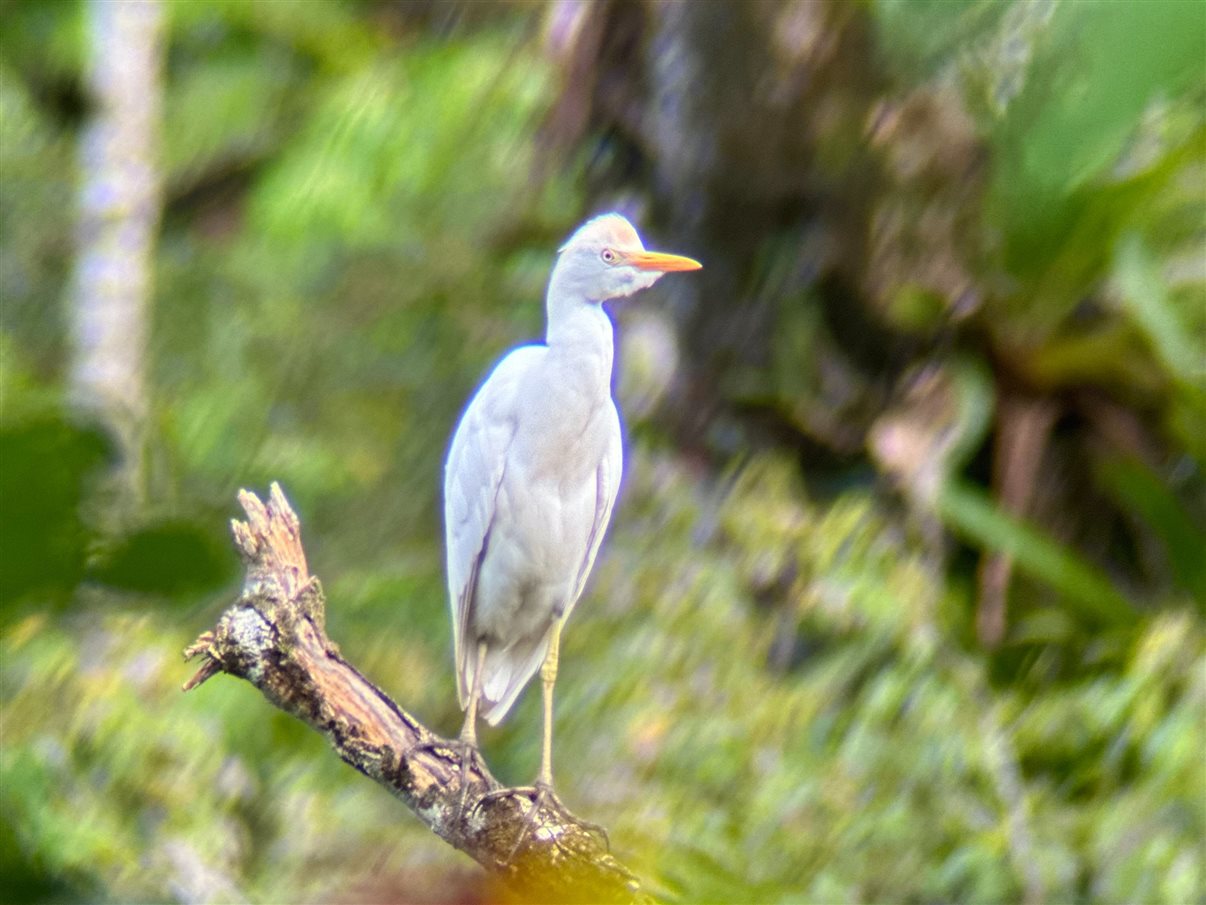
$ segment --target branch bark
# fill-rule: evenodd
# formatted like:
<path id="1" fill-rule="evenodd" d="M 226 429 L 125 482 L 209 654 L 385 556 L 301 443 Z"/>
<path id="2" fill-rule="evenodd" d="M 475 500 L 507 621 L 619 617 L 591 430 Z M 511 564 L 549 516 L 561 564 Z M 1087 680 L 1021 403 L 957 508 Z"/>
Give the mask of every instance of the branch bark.
<path id="1" fill-rule="evenodd" d="M 488 873 L 522 896 L 542 901 L 652 903 L 636 877 L 610 854 L 601 831 L 550 801 L 533 815 L 533 798 L 521 789 L 507 795 L 479 758 L 464 758 L 458 742 L 438 736 L 401 708 L 346 660 L 324 630 L 325 601 L 319 581 L 308 573 L 297 517 L 276 483 L 266 504 L 247 490 L 238 494 L 247 521 L 232 520 L 233 538 L 247 569 L 241 595 L 222 615 L 213 631 L 205 632 L 185 652 L 186 659 L 203 658 L 198 672 L 183 686 L 188 692 L 221 671 L 249 681 L 273 704 L 322 733 L 343 760 L 396 795 L 436 834 L 477 861 Z"/>

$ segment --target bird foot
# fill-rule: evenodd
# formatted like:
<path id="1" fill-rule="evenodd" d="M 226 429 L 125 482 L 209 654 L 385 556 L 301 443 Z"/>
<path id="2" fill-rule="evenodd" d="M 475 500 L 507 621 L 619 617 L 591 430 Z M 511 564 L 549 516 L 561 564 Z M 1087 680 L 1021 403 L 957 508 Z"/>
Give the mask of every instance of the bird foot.
<path id="1" fill-rule="evenodd" d="M 571 823 L 586 830 L 600 838 L 605 848 L 610 852 L 610 841 L 606 830 L 601 826 L 581 819 L 571 813 L 564 805 L 549 784 L 538 782 L 531 786 L 509 787 L 486 792 L 474 803 L 473 810 L 479 809 L 484 803 L 498 801 L 508 798 L 524 798 L 532 803 L 526 814 L 525 825 L 519 834 L 507 859 L 508 863 L 512 862 L 517 854 L 544 828 L 560 824 Z M 555 845 L 557 839 L 551 838 Z"/>
<path id="2" fill-rule="evenodd" d="M 457 739 L 441 739 L 418 743 L 407 750 L 406 754 L 410 757 L 415 751 L 425 750 L 437 753 L 451 751 L 459 753 L 459 767 L 460 797 L 457 816 L 459 821 L 465 816 L 471 787 L 480 784 L 469 780 L 475 770 L 484 780 L 487 785 L 495 782 L 480 750 L 474 742 L 459 738 Z"/>

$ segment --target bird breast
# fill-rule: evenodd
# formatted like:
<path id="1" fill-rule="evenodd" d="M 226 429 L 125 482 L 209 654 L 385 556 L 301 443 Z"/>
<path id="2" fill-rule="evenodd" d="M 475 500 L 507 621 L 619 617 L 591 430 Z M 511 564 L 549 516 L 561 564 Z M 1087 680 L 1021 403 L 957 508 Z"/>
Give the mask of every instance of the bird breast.
<path id="1" fill-rule="evenodd" d="M 606 382 L 601 393 L 583 380 L 568 376 L 551 380 L 546 372 L 539 388 L 527 387 L 519 394 L 516 435 L 508 452 L 485 556 L 482 561 L 473 619 L 475 634 L 505 645 L 544 634 L 553 619 L 572 605 L 581 569 L 586 559 L 598 509 L 598 472 L 617 424 Z"/>
<path id="2" fill-rule="evenodd" d="M 534 368 L 527 376 L 518 398 L 516 410 L 517 427 L 511 464 L 519 466 L 533 483 L 556 483 L 566 493 L 579 483 L 588 483 L 593 489 L 595 472 L 607 449 L 612 425 L 611 411 L 614 406 L 610 394 L 610 357 L 605 361 L 595 359 L 603 356 L 583 355 L 568 361 L 555 350 L 546 350 L 542 368 Z"/>

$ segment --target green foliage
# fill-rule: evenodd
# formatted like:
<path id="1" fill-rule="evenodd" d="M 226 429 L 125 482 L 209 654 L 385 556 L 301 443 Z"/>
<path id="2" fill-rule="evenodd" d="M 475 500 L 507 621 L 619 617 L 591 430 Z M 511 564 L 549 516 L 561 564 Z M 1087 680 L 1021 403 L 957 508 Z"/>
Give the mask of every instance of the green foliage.
<path id="1" fill-rule="evenodd" d="M 163 132 L 162 164 L 169 187 L 185 187 L 214 169 L 225 166 L 236 168 L 278 148 L 286 116 L 298 114 L 298 102 L 290 97 L 292 69 L 300 65 L 281 50 L 274 52 L 258 48 L 247 48 L 240 52 L 228 51 L 207 60 L 204 66 L 182 67 L 180 78 L 174 81 L 166 99 Z"/>
<path id="2" fill-rule="evenodd" d="M 224 532 L 182 520 L 165 520 L 144 526 L 120 538 L 114 549 L 108 551 L 103 564 L 91 574 L 94 578 L 117 591 L 156 595 L 170 599 L 216 591 L 237 577 L 236 559 Z"/>
<path id="3" fill-rule="evenodd" d="M 1183 590 L 1192 594 L 1200 608 L 1206 608 L 1206 562 L 1201 555 L 1203 531 L 1163 479 L 1144 463 L 1133 458 L 1119 457 L 1102 461 L 1100 468 L 1100 482 L 1110 490 L 1122 508 L 1127 509 L 1158 538 L 1174 577 Z"/>
<path id="4" fill-rule="evenodd" d="M 1072 552 L 1033 527 L 1022 523 L 1004 512 L 983 494 L 957 481 L 951 481 L 944 486 L 939 502 L 940 512 L 948 525 L 980 547 L 1009 556 L 1017 562 L 1020 568 L 1040 578 L 1063 595 L 1065 600 L 1076 607 L 1085 618 L 1096 623 L 1114 624 L 1133 620 L 1134 612 L 1126 599 L 1099 571 Z"/>
<path id="5" fill-rule="evenodd" d="M 1068 233 L 1093 205 L 1091 197 L 1079 191 L 1114 168 L 1143 111 L 1160 96 L 1180 95 L 1190 84 L 1201 84 L 1201 51 L 1206 41 L 1206 22 L 1192 3 L 1130 1 L 1112 4 L 1058 4 L 1049 26 L 1036 42 L 1030 77 L 1009 108 L 992 140 L 1001 151 L 992 193 L 1008 244 L 1007 259 L 1013 272 L 1042 273 Z M 1111 219 L 1096 218 L 1097 242 L 1111 238 Z"/>
<path id="6" fill-rule="evenodd" d="M 1082 392 L 1117 401 L 1153 424 L 1145 465 L 1127 470 L 1116 463 L 1138 457 L 1135 445 L 1106 450 L 1118 437 L 1083 450 L 1094 491 L 1118 505 L 1119 518 L 1130 526 L 1143 563 L 1129 581 L 1102 574 L 1106 555 L 1091 563 L 1070 541 L 1077 528 L 1052 537 L 1019 522 L 968 483 L 956 481 L 938 493 L 937 513 L 952 532 L 977 548 L 1007 553 L 1088 619 L 1125 620 L 1136 599 L 1161 599 L 1174 584 L 1201 596 L 1189 549 L 1206 544 L 1206 515 L 1199 504 L 1206 423 L 1206 283 L 1200 270 L 1206 133 L 1201 113 L 1206 90 L 1201 61 L 1206 51 L 1206 20 L 1192 3 L 1114 3 L 993 4 L 921 5 L 911 23 L 902 4 L 875 4 L 879 33 L 895 40 L 887 51 L 906 87 L 921 77 L 959 87 L 990 155 L 983 201 L 979 286 L 985 295 L 981 324 L 1006 389 L 1050 394 L 1064 417 L 1086 417 L 1090 434 L 1109 433 L 1097 413 L 1080 411 Z M 1175 490 L 1158 462 L 1179 460 L 1187 478 Z"/>
<path id="7" fill-rule="evenodd" d="M 1200 357 L 1200 349 L 1194 347 L 1187 325 L 1180 323 L 1180 314 L 1172 304 L 1155 260 L 1137 235 L 1130 233 L 1119 242 L 1115 267 L 1127 312 L 1145 335 L 1158 358 L 1174 379 L 1191 386 L 1206 380 L 1206 364 Z"/>
<path id="8" fill-rule="evenodd" d="M 1206 23 L 1190 3 L 1116 3 L 1057 5 L 1049 23 L 1032 35 L 1026 81 L 1000 114 L 985 124 L 995 155 L 987 211 L 1002 241 L 1001 262 L 1018 287 L 1005 302 L 1025 315 L 1021 327 L 1075 338 L 1066 321 L 1082 298 L 1108 276 L 1116 242 L 1133 230 L 1147 230 L 1165 254 L 1199 242 L 1200 216 L 1186 215 L 1200 200 L 1201 176 L 1196 172 L 1203 148 L 1201 54 L 1206 45 Z M 1134 275 L 1135 252 L 1128 252 L 1126 273 Z M 1133 249 L 1135 237 L 1117 247 Z"/>
<path id="9" fill-rule="evenodd" d="M 257 228 L 280 240 L 331 241 L 350 248 L 398 245 L 415 262 L 447 240 L 451 231 L 458 243 L 488 238 L 482 227 L 496 227 L 523 197 L 517 177 L 530 169 L 530 144 L 525 142 L 546 91 L 542 70 L 516 55 L 512 38 L 503 35 L 481 39 L 465 46 L 444 44 L 419 47 L 404 56 L 383 58 L 334 81 L 321 95 L 303 130 L 289 150 L 278 159 L 255 195 L 252 217 Z"/>
<path id="10" fill-rule="evenodd" d="M 4 58 L 0 58 L 0 199 L 0 300 L 0 321 L 6 332 L 0 370 L 7 387 L 19 371 L 46 374 L 60 359 L 65 331 L 56 302 L 66 284 L 72 229 L 71 153 L 68 141 L 59 134 Z M 22 345 L 18 350 L 10 333 L 20 325 Z"/>
<path id="11" fill-rule="evenodd" d="M 397 823 L 396 805 L 327 755 L 321 739 L 283 715 L 270 713 L 253 690 L 233 682 L 207 686 L 204 695 L 181 696 L 179 650 L 186 637 L 165 631 L 165 619 L 145 614 L 118 613 L 63 627 L 41 616 L 31 617 L 5 631 L 3 673 L 6 734 L 0 800 L 32 876 L 71 887 L 81 899 L 114 901 L 179 899 L 279 901 L 321 896 L 331 882 L 324 865 L 368 857 L 386 863 L 398 857 L 398 833 L 440 861 L 440 845 L 422 827 Z M 349 837 L 349 826 L 373 827 Z M 289 840 L 285 845 L 258 845 L 276 838 Z"/>
<path id="12" fill-rule="evenodd" d="M 879 49 L 890 65 L 899 71 L 902 77 L 912 79 L 931 74 L 950 63 L 952 48 L 965 48 L 987 41 L 1001 26 L 1002 18 L 1008 15 L 1011 5 L 993 0 L 874 0 L 874 20 L 879 27 L 881 40 Z"/>
<path id="13" fill-rule="evenodd" d="M 1016 685 L 996 689 L 989 664 L 946 640 L 947 594 L 930 561 L 877 514 L 874 496 L 853 490 L 824 506 L 805 505 L 791 462 L 751 461 L 720 501 L 692 494 L 690 481 L 669 461 L 641 457 L 634 467 L 622 529 L 575 632 L 567 633 L 560 730 L 566 745 L 602 746 L 599 719 L 618 726 L 624 760 L 596 773 L 581 791 L 614 809 L 613 831 L 646 856 L 671 893 L 687 901 L 872 901 L 920 899 L 997 902 L 1032 895 L 1050 901 L 1192 901 L 1204 881 L 1195 848 L 1206 823 L 1205 788 L 1191 728 L 1205 692 L 1206 641 L 1197 618 L 1181 611 L 1146 622 L 1127 646 L 1119 672 L 1083 673 L 1053 689 L 1034 660 Z M 597 639 L 611 638 L 604 661 L 625 664 L 573 680 Z M 756 589 L 785 580 L 787 590 L 761 606 Z M 702 544 L 696 528 L 715 509 L 716 534 Z"/>
<path id="14" fill-rule="evenodd" d="M 933 78 L 958 80 L 988 150 L 979 331 L 991 348 L 934 349 L 939 405 L 903 419 L 923 441 L 910 459 L 924 505 L 903 513 L 894 495 L 860 476 L 821 488 L 795 458 L 750 451 L 718 477 L 635 434 L 614 530 L 564 641 L 556 758 L 560 791 L 573 809 L 608 826 L 614 846 L 668 899 L 687 902 L 1008 901 L 1185 903 L 1203 900 L 1206 781 L 1198 763 L 1206 684 L 1201 466 L 1206 461 L 1201 226 L 1200 8 L 1184 5 L 878 2 L 867 5 L 888 69 L 904 91 Z M 533 186 L 534 134 L 555 89 L 523 5 L 500 7 L 488 26 L 439 37 L 387 4 L 231 3 L 170 3 L 163 160 L 168 205 L 156 263 L 148 512 L 115 520 L 94 487 L 111 454 L 104 435 L 64 414 L 61 387 L 70 257 L 81 4 L 5 3 L 0 7 L 0 403 L 1 706 L 0 870 L 15 901 L 370 901 L 366 878 L 444 879 L 465 862 L 368 781 L 337 762 L 314 733 L 274 712 L 245 685 L 220 678 L 185 696 L 178 652 L 229 602 L 234 562 L 222 534 L 236 488 L 281 480 L 301 515 L 308 553 L 330 596 L 330 631 L 355 663 L 426 721 L 451 734 L 457 725 L 437 510 L 440 464 L 458 409 L 486 368 L 509 345 L 538 336 L 550 253 L 584 210 L 573 172 Z M 1003 360 L 1038 386 L 1114 397 L 1156 424 L 1157 462 L 1093 445 L 1086 476 L 1142 539 L 1129 574 L 1033 520 L 1012 518 L 980 486 Z M 814 441 L 859 416 L 880 385 L 842 358 L 836 333 L 805 290 L 786 303 L 767 375 L 729 375 Z M 1021 575 L 1003 648 L 991 656 L 973 647 L 969 554 L 1009 552 Z M 528 694 L 502 729 L 482 731 L 487 758 L 504 780 L 529 781 L 539 760 L 539 695 Z M 890 314 L 913 341 L 939 335 L 947 300 L 918 289 Z"/>
<path id="15" fill-rule="evenodd" d="M 0 534 L 0 596 L 4 610 L 27 594 L 38 593 L 44 602 L 59 601 L 72 593 L 83 576 L 89 529 L 84 520 L 83 508 L 93 481 L 114 456 L 109 439 L 99 427 L 73 424 L 60 414 L 39 414 L 31 417 L 7 419 L 0 426 L 0 496 L 5 500 L 4 527 Z"/>

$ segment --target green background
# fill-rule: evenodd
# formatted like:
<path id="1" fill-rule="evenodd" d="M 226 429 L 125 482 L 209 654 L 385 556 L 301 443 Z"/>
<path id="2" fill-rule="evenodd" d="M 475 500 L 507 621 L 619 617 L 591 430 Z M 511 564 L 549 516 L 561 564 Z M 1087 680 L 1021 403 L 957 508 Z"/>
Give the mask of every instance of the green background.
<path id="1" fill-rule="evenodd" d="M 935 495 L 908 505 L 869 454 L 837 473 L 817 470 L 792 446 L 750 445 L 702 463 L 659 427 L 657 410 L 630 405 L 625 486 L 593 578 L 563 640 L 556 729 L 558 790 L 573 811 L 608 827 L 614 851 L 666 900 L 692 902 L 1205 902 L 1206 559 L 1202 466 L 1206 462 L 1204 12 L 1198 3 L 1064 3 L 1031 20 L 1022 4 L 881 1 L 856 7 L 876 36 L 874 65 L 897 95 L 948 78 L 958 83 L 988 161 L 983 196 L 970 215 L 988 250 L 978 277 L 991 288 L 983 330 L 1048 392 L 1105 391 L 1155 431 L 1159 467 L 1108 449 L 1093 459 L 1077 518 L 1125 518 L 1129 552 L 1086 551 L 1047 523 L 1009 515 L 994 496 L 985 461 L 999 384 L 990 344 L 967 343 L 943 365 L 952 400 L 938 427 L 906 417 L 936 453 Z M 2 741 L 0 861 L 4 901 L 445 901 L 475 895 L 475 870 L 387 794 L 331 756 L 320 736 L 270 708 L 249 685 L 221 677 L 184 696 L 181 652 L 235 595 L 240 571 L 225 534 L 237 490 L 280 481 L 301 517 L 309 562 L 329 594 L 328 629 L 350 661 L 430 726 L 451 735 L 460 724 L 451 664 L 438 491 L 445 447 L 463 402 L 504 349 L 541 335 L 543 286 L 557 246 L 592 209 L 589 151 L 570 153 L 534 178 L 540 124 L 558 94 L 557 74 L 540 49 L 541 4 L 436 5 L 411 18 L 382 3 L 169 3 L 162 158 L 166 205 L 156 251 L 149 370 L 152 404 L 140 503 L 121 498 L 106 476 L 115 448 L 102 427 L 64 403 L 85 22 L 82 4 L 7 1 L 0 5 L 0 394 Z M 827 404 L 818 371 L 833 343 L 807 305 L 786 309 L 758 394 L 790 417 Z M 1008 551 L 1018 564 L 1005 643 L 989 653 L 975 639 L 975 562 L 986 551 Z M 487 760 L 504 781 L 528 782 L 539 759 L 539 695 L 528 692 L 502 727 L 481 734 Z M 942 302 L 901 274 L 883 318 L 890 328 L 926 342 Z M 1105 300 L 1095 321 L 1079 320 L 1086 295 Z M 1066 418 L 1056 432 L 1076 438 L 1083 425 Z M 662 286 L 632 305 L 657 309 Z"/>

